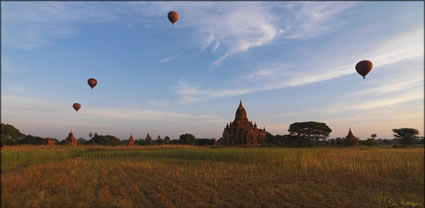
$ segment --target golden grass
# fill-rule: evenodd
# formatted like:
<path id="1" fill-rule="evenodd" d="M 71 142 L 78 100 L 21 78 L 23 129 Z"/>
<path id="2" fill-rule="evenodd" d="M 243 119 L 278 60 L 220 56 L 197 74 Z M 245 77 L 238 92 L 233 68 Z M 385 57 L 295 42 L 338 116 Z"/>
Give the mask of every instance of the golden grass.
<path id="1" fill-rule="evenodd" d="M 171 146 L 131 147 L 113 147 L 91 146 L 63 147 L 31 146 L 2 148 L 2 188 L 1 203 L 2 207 L 424 207 L 424 148 L 399 149 L 319 148 L 203 148 L 169 145 Z M 66 152 L 62 159 L 55 159 L 50 156 Z M 26 162 L 32 158 L 48 158 L 44 161 Z M 33 154 L 26 157 L 14 157 L 14 153 Z M 21 168 L 13 163 L 24 164 Z"/>

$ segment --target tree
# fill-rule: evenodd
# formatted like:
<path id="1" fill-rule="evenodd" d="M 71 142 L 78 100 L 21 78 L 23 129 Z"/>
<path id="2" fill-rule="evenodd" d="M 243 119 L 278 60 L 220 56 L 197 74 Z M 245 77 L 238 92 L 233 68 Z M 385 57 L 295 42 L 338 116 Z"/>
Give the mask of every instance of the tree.
<path id="1" fill-rule="evenodd" d="M 78 146 L 79 145 L 83 144 L 87 144 L 88 141 L 87 140 L 83 138 L 79 138 L 77 141 Z"/>
<path id="2" fill-rule="evenodd" d="M 165 144 L 169 144 L 170 140 L 170 137 L 166 136 L 164 138 L 164 142 Z"/>
<path id="3" fill-rule="evenodd" d="M 378 145 L 378 142 L 373 138 L 369 138 L 365 141 L 360 142 L 364 145 L 370 146 L 374 146 Z"/>
<path id="4" fill-rule="evenodd" d="M 404 145 L 412 144 L 414 143 L 416 139 L 419 132 L 417 129 L 411 128 L 400 128 L 398 129 L 392 129 L 392 130 L 394 133 L 394 137 L 399 140 L 401 144 L 406 144 Z"/>
<path id="5" fill-rule="evenodd" d="M 169 144 L 173 144 L 174 145 L 179 144 L 179 141 L 181 140 L 173 139 L 171 140 L 170 140 Z"/>
<path id="6" fill-rule="evenodd" d="M 374 139 L 377 137 L 377 134 L 371 134 L 371 138 Z"/>
<path id="7" fill-rule="evenodd" d="M 38 145 L 47 144 L 47 139 L 35 136 L 29 135 L 25 136 L 24 138 L 17 140 L 17 144 L 31 144 Z"/>
<path id="8" fill-rule="evenodd" d="M 312 140 L 326 139 L 332 131 L 325 123 L 322 123 L 313 121 L 309 121 L 307 122 L 298 122 L 291 124 L 288 130 L 291 136 L 293 136 L 301 138 L 309 145 L 310 145 Z"/>
<path id="9" fill-rule="evenodd" d="M 11 124 L 5 124 L 1 123 L 0 129 L 1 128 L 0 134 L 1 140 L 1 145 L 12 145 L 17 144 L 17 140 L 18 140 L 24 137 L 25 135 L 23 134 Z"/>
<path id="10" fill-rule="evenodd" d="M 146 146 L 145 140 L 142 138 L 141 138 L 137 140 L 134 140 L 135 144 L 144 146 L 145 144 Z"/>
<path id="11" fill-rule="evenodd" d="M 202 138 L 198 138 L 197 140 L 196 138 L 195 144 L 199 146 L 214 145 L 215 139 Z"/>
<path id="12" fill-rule="evenodd" d="M 267 143 L 271 144 L 280 145 L 281 145 L 281 141 L 279 140 L 279 136 L 277 135 L 275 136 L 268 132 L 266 134 Z"/>
<path id="13" fill-rule="evenodd" d="M 159 137 L 155 140 L 155 144 L 160 145 L 164 144 L 164 139 L 160 138 L 160 136 L 157 136 Z"/>
<path id="14" fill-rule="evenodd" d="M 120 145 L 128 145 L 128 141 L 130 140 L 120 140 Z"/>
<path id="15" fill-rule="evenodd" d="M 92 138 L 93 137 L 93 133 L 91 132 L 89 132 L 89 138 Z"/>
<path id="16" fill-rule="evenodd" d="M 107 135 L 106 136 L 102 135 L 97 135 L 97 133 L 95 133 L 95 136 L 90 139 L 87 143 L 89 144 L 106 145 L 120 145 L 121 142 L 120 139 L 116 138 L 115 136 Z"/>
<path id="17" fill-rule="evenodd" d="M 345 141 L 345 138 L 340 137 L 336 137 L 335 140 L 335 145 L 344 145 Z"/>
<path id="18" fill-rule="evenodd" d="M 180 135 L 179 142 L 181 144 L 185 144 L 194 145 L 196 141 L 196 139 L 194 135 L 186 133 L 187 134 Z"/>

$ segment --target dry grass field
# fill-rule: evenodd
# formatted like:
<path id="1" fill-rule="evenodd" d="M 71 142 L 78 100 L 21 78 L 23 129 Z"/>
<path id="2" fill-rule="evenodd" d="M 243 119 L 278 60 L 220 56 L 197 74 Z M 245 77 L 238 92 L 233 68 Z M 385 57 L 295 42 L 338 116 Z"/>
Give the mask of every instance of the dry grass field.
<path id="1" fill-rule="evenodd" d="M 122 147 L 81 146 L 74 147 L 57 146 L 18 146 L 1 148 L 1 207 L 185 207 L 366 207 L 424 207 L 424 148 L 393 149 L 389 148 L 208 148 L 180 146 Z"/>

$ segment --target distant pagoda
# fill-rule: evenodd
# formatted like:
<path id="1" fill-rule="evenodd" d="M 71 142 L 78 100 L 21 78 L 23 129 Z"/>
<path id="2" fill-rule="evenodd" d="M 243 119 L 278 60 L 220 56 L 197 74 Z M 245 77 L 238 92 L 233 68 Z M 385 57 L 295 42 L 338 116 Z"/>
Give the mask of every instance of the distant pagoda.
<path id="1" fill-rule="evenodd" d="M 256 123 L 253 123 L 248 120 L 246 111 L 243 106 L 241 100 L 239 106 L 236 112 L 234 121 L 227 124 L 224 130 L 223 135 L 222 144 L 227 145 L 250 144 L 261 144 L 265 142 L 267 134 L 266 133 L 265 128 L 261 129 L 258 129 Z"/>
<path id="2" fill-rule="evenodd" d="M 132 137 L 132 132 L 131 135 L 128 140 L 128 146 L 134 146 L 135 145 L 133 135 Z"/>
<path id="3" fill-rule="evenodd" d="M 77 145 L 77 141 L 73 135 L 72 131 L 71 129 L 68 136 L 64 141 L 66 145 L 71 145 L 75 146 Z"/>
<path id="4" fill-rule="evenodd" d="M 152 139 L 150 135 L 149 134 L 148 132 L 147 135 L 145 139 L 145 143 L 148 144 L 152 143 Z"/>
<path id="5" fill-rule="evenodd" d="M 351 146 L 359 145 L 358 144 L 358 138 L 354 136 L 351 130 L 351 129 L 350 127 L 347 137 L 346 135 L 346 139 L 345 141 L 346 145 Z"/>

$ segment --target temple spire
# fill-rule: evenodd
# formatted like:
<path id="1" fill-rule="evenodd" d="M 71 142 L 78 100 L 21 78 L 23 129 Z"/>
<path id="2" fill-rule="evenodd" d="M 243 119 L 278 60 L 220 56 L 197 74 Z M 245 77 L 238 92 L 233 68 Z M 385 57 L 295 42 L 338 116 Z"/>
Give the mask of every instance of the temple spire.
<path id="1" fill-rule="evenodd" d="M 246 119 L 247 121 L 247 117 L 246 112 L 242 104 L 242 102 L 240 99 L 240 103 L 235 115 L 235 120 L 239 120 L 241 119 L 245 120 Z"/>
<path id="2" fill-rule="evenodd" d="M 350 128 L 347 136 L 352 137 L 354 136 L 351 130 L 351 128 Z"/>

